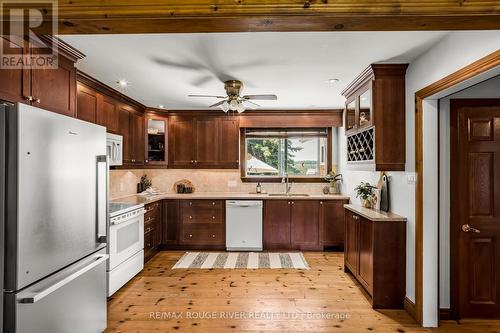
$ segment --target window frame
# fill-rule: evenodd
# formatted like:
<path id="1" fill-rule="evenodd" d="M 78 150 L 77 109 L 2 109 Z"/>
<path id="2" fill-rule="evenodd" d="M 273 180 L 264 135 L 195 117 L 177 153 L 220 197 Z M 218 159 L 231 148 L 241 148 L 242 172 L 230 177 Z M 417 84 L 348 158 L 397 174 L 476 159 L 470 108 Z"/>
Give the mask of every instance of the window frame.
<path id="1" fill-rule="evenodd" d="M 247 177 L 246 174 L 246 128 L 240 128 L 240 165 L 241 181 L 245 183 L 281 183 L 282 177 L 267 176 L 259 177 Z M 332 127 L 324 127 L 327 129 L 326 152 L 326 174 L 330 173 L 332 170 Z M 326 183 L 327 181 L 322 177 L 289 177 L 289 182 L 304 183 Z M 309 128 L 303 127 L 305 128 L 263 128 L 263 130 L 298 130 L 317 129 L 317 127 Z M 252 130 L 256 128 L 248 128 Z"/>

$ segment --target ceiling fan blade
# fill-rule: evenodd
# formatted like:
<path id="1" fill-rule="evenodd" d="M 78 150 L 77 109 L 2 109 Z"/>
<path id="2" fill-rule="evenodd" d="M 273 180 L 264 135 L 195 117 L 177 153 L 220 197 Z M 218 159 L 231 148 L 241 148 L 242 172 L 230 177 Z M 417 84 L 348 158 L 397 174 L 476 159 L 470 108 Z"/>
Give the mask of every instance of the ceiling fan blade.
<path id="1" fill-rule="evenodd" d="M 242 96 L 243 99 L 248 100 L 277 100 L 277 96 L 273 94 L 266 94 L 262 95 L 248 95 Z"/>
<path id="2" fill-rule="evenodd" d="M 221 101 L 209 106 L 210 108 L 219 106 L 225 103 L 226 101 L 227 100 L 222 100 L 224 101 Z"/>
<path id="3" fill-rule="evenodd" d="M 201 95 L 195 94 L 191 94 L 187 96 L 190 97 L 206 97 L 213 98 L 217 98 L 221 99 L 220 98 L 224 99 L 228 97 L 227 96 L 223 96 L 211 95 Z"/>
<path id="4" fill-rule="evenodd" d="M 249 100 L 244 100 L 241 102 L 250 104 L 250 107 L 260 107 L 262 106 Z"/>

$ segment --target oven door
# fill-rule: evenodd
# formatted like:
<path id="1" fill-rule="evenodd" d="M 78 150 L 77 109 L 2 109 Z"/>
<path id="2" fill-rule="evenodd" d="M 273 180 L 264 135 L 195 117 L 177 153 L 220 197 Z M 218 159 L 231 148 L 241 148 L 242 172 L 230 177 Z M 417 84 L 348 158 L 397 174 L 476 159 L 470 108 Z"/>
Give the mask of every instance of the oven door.
<path id="1" fill-rule="evenodd" d="M 108 270 L 112 270 L 120 264 L 128 259 L 140 251 L 144 248 L 144 215 L 139 215 L 128 220 L 122 221 L 119 224 L 110 224 L 109 241 L 109 265 Z"/>

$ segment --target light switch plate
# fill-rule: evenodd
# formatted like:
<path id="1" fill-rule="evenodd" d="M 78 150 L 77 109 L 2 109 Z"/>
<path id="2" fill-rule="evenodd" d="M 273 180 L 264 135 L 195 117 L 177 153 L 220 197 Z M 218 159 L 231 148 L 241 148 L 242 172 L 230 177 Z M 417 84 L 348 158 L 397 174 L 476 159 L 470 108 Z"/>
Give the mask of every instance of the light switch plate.
<path id="1" fill-rule="evenodd" d="M 406 173 L 407 179 L 407 183 L 410 184 L 415 184 L 417 179 L 416 180 L 417 176 L 415 172 L 408 172 Z"/>

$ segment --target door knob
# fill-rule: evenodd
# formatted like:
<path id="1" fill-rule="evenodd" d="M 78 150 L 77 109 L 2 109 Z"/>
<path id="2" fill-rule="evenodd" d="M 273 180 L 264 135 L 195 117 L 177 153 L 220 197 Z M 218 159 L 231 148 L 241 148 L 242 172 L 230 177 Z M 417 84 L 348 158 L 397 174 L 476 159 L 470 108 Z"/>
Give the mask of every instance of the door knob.
<path id="1" fill-rule="evenodd" d="M 467 233 L 472 232 L 476 233 L 480 233 L 480 230 L 472 227 L 468 224 L 464 224 L 463 226 L 462 224 L 462 231 Z"/>

